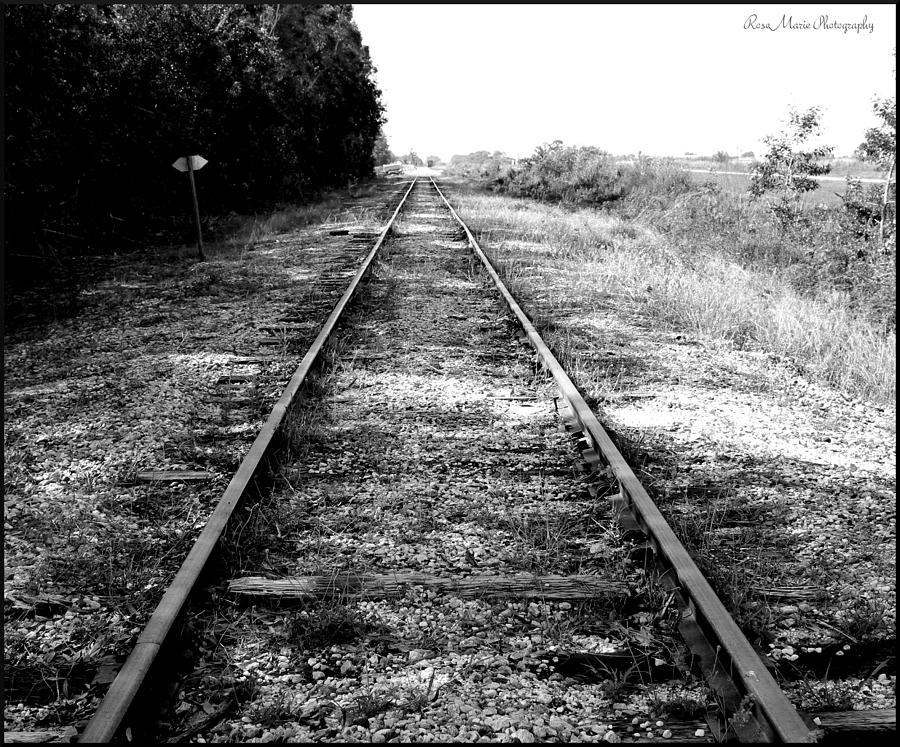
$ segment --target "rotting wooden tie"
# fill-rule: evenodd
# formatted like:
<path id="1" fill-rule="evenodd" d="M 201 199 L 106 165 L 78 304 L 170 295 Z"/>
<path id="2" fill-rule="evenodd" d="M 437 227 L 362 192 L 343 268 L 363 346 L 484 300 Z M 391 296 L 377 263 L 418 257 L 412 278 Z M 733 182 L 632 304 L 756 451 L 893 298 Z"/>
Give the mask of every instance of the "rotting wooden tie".
<path id="1" fill-rule="evenodd" d="M 211 472 L 196 470 L 150 470 L 136 473 L 135 479 L 142 482 L 175 481 L 197 481 L 213 479 L 217 476 Z"/>
<path id="2" fill-rule="evenodd" d="M 534 576 L 530 575 L 508 576 L 484 575 L 456 578 L 413 573 L 398 573 L 383 575 L 367 575 L 307 576 L 272 579 L 261 577 L 245 577 L 229 581 L 228 592 L 243 596 L 272 596 L 281 599 L 302 599 L 319 596 L 337 595 L 357 599 L 378 599 L 402 596 L 408 587 L 418 585 L 433 589 L 438 589 L 464 597 L 482 597 L 493 596 L 539 598 L 546 600 L 578 600 L 610 596 L 623 597 L 628 594 L 627 584 L 586 575 L 574 576 Z"/>
<path id="3" fill-rule="evenodd" d="M 226 374 L 219 377 L 216 382 L 217 385 L 242 383 L 251 382 L 255 380 L 257 376 L 253 374 Z"/>
<path id="4" fill-rule="evenodd" d="M 876 735 L 885 734 L 896 731 L 896 709 L 885 709 L 832 712 L 823 712 L 814 714 L 819 718 L 821 728 L 825 730 L 827 734 L 846 738 L 850 735 L 866 735 L 874 739 Z"/>
<path id="5" fill-rule="evenodd" d="M 8 731 L 4 732 L 3 739 L 3 744 L 46 743 L 69 743 L 72 737 L 78 734 L 76 727 L 68 727 L 64 729 L 54 729 L 39 731 Z"/>
<path id="6" fill-rule="evenodd" d="M 230 363 L 238 365 L 262 364 L 279 361 L 280 360 L 278 356 L 237 356 L 231 359 Z"/>
<path id="7" fill-rule="evenodd" d="M 276 324 L 263 324 L 259 326 L 259 329 L 263 331 L 291 331 L 312 329 L 313 325 L 305 322 L 289 321 L 279 322 Z"/>

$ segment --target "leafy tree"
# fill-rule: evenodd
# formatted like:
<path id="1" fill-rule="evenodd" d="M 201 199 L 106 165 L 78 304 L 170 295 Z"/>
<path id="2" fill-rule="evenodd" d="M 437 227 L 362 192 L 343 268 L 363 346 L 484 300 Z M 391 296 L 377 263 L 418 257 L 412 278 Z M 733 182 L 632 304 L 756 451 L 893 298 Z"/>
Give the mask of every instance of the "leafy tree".
<path id="1" fill-rule="evenodd" d="M 380 130 L 373 146 L 373 161 L 376 166 L 387 164 L 396 161 L 396 157 L 389 148 L 386 138 Z"/>
<path id="2" fill-rule="evenodd" d="M 189 222 L 183 177 L 170 167 L 178 156 L 200 153 L 210 161 L 198 180 L 202 211 L 259 210 L 278 200 L 292 199 L 372 173 L 374 145 L 382 122 L 382 109 L 368 52 L 353 21 L 351 6 L 321 5 L 3 5 L 5 60 L 6 246 L 24 247 L 49 257 L 75 249 L 97 250 L 99 238 L 117 247 L 124 232 L 145 243 L 148 232 L 173 232 Z"/>
<path id="3" fill-rule="evenodd" d="M 721 150 L 716 152 L 713 156 L 713 160 L 718 163 L 723 165 L 729 163 L 731 160 L 731 156 L 726 152 Z"/>
<path id="4" fill-rule="evenodd" d="M 881 121 L 879 125 L 866 131 L 864 140 L 857 149 L 857 153 L 861 159 L 877 164 L 886 174 L 886 182 L 881 195 L 880 223 L 879 236 L 883 247 L 885 242 L 885 225 L 887 221 L 888 205 L 896 200 L 890 196 L 896 192 L 894 177 L 896 165 L 896 102 L 895 97 L 884 99 L 875 99 L 873 108 L 876 115 Z"/>
<path id="5" fill-rule="evenodd" d="M 753 151 L 746 151 L 741 154 L 741 158 L 755 158 L 755 155 Z"/>
<path id="6" fill-rule="evenodd" d="M 829 173 L 831 166 L 820 161 L 831 157 L 834 149 L 830 146 L 818 146 L 803 150 L 805 144 L 819 133 L 821 111 L 819 107 L 813 107 L 803 113 L 791 109 L 786 127 L 779 134 L 766 136 L 763 141 L 768 149 L 762 161 L 756 163 L 751 174 L 750 194 L 756 198 L 775 193 L 769 204 L 782 227 L 786 228 L 798 219 L 800 212 L 800 198 L 804 193 L 817 189 L 818 183 L 813 177 Z"/>
<path id="7" fill-rule="evenodd" d="M 301 165 L 300 179 L 305 183 L 334 183 L 371 174 L 373 146 L 382 123 L 380 94 L 372 79 L 374 72 L 368 52 L 352 19 L 352 5 L 284 5 L 275 31 L 290 72 L 282 81 L 285 91 L 283 109 L 295 124 L 290 140 Z"/>

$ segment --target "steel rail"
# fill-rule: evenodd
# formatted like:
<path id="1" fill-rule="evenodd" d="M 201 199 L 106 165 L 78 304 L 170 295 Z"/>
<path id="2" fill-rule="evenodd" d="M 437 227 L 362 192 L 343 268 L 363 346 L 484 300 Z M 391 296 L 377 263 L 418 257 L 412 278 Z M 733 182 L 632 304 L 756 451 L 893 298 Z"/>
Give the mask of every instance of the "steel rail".
<path id="1" fill-rule="evenodd" d="M 730 660 L 732 675 L 745 693 L 751 696 L 778 740 L 785 742 L 816 742 L 815 736 L 783 692 L 671 528 L 559 362 L 542 339 L 534 326 L 506 287 L 471 231 L 446 198 L 432 177 L 431 183 L 465 233 L 472 249 L 479 258 L 545 366 L 553 376 L 563 397 L 578 421 L 589 444 L 596 449 L 615 474 L 622 495 L 636 514 L 640 523 L 649 535 L 693 608 L 688 611 L 706 623 L 703 627 L 714 635 L 723 655 Z"/>
<path id="2" fill-rule="evenodd" d="M 98 709 L 79 738 L 79 743 L 107 743 L 113 740 L 121 727 L 172 628 L 177 620 L 224 531 L 229 520 L 266 456 L 276 434 L 322 349 L 334 330 L 342 314 L 368 270 L 417 180 L 415 177 L 394 212 L 298 366 L 209 518 L 205 526 L 155 610 L 122 668 L 111 685 Z"/>

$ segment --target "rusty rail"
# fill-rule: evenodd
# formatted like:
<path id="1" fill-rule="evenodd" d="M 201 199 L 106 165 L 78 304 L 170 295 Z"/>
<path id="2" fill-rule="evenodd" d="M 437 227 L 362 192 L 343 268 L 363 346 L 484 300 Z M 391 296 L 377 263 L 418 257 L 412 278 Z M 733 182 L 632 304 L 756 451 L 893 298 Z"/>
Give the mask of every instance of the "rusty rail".
<path id="1" fill-rule="evenodd" d="M 98 709 L 79 738 L 79 743 L 108 743 L 115 738 L 144 683 L 161 649 L 193 590 L 235 510 L 264 460 L 287 413 L 294 402 L 308 374 L 382 245 L 403 205 L 416 183 L 415 177 L 385 227 L 326 321 L 294 373 L 209 518 L 205 526 L 149 620 L 127 660 L 111 685 Z"/>
<path id="2" fill-rule="evenodd" d="M 470 230 L 440 190 L 432 178 L 431 183 L 465 233 L 472 249 L 479 258 L 546 368 L 554 378 L 564 400 L 572 412 L 589 444 L 614 473 L 619 485 L 621 495 L 652 542 L 668 576 L 674 578 L 689 607 L 683 614 L 694 617 L 705 634 L 713 637 L 721 657 L 715 668 L 720 676 L 725 673 L 743 693 L 751 697 L 756 706 L 757 738 L 768 741 L 797 742 L 814 742 L 815 736 L 788 699 L 715 593 L 565 371 L 507 288 Z"/>

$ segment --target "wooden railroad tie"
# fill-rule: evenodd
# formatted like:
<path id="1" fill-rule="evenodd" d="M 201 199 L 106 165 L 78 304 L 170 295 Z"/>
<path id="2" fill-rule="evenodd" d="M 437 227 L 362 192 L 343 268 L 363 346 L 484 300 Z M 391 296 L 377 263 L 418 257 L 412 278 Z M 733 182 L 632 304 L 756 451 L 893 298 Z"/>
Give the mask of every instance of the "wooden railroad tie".
<path id="1" fill-rule="evenodd" d="M 197 470 L 151 470 L 136 473 L 135 479 L 140 482 L 193 481 L 210 480 L 216 477 L 215 473 Z"/>
<path id="2" fill-rule="evenodd" d="M 494 596 L 536 598 L 559 601 L 588 599 L 602 597 L 624 597 L 629 593 L 625 583 L 608 581 L 594 576 L 535 576 L 529 575 L 509 576 L 483 575 L 459 578 L 445 577 L 414 573 L 396 573 L 383 575 L 368 575 L 307 576 L 272 579 L 261 577 L 244 577 L 230 581 L 228 591 L 239 596 L 272 597 L 285 600 L 334 595 L 357 599 L 378 599 L 402 596 L 409 586 L 419 585 L 432 589 L 438 589 L 469 598 Z"/>
<path id="3" fill-rule="evenodd" d="M 877 738 L 882 739 L 887 743 L 888 735 L 896 732 L 896 711 L 893 707 L 889 709 L 841 711 L 839 712 L 824 712 L 813 714 L 819 718 L 821 727 L 825 732 L 825 743 L 846 744 L 848 739 L 855 736 L 860 744 L 864 743 L 861 737 L 874 740 Z"/>
<path id="4" fill-rule="evenodd" d="M 276 324 L 270 323 L 259 325 L 259 329 L 264 331 L 287 332 L 291 331 L 312 329 L 315 325 L 296 321 L 284 321 Z"/>
<path id="5" fill-rule="evenodd" d="M 253 374 L 233 374 L 226 374 L 219 377 L 216 381 L 216 385 L 231 384 L 236 384 L 252 382 L 258 377 Z"/>
<path id="6" fill-rule="evenodd" d="M 230 360 L 230 363 L 237 365 L 262 364 L 281 361 L 278 356 L 236 356 Z"/>
<path id="7" fill-rule="evenodd" d="M 3 739 L 3 744 L 52 743 L 69 743 L 73 737 L 77 736 L 77 729 L 73 726 L 62 729 L 51 729 L 40 731 L 8 731 L 4 732 Z"/>

